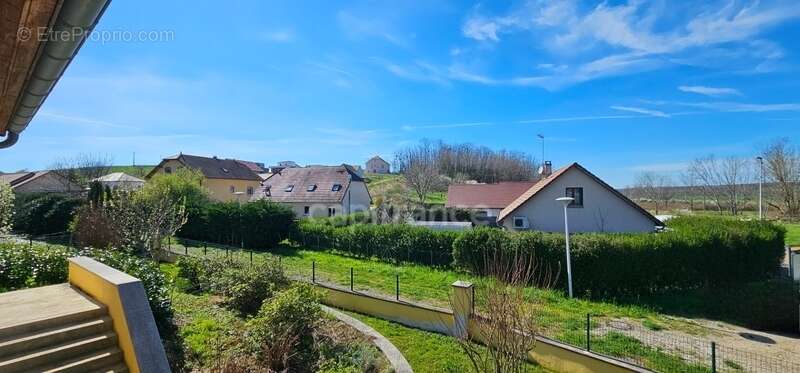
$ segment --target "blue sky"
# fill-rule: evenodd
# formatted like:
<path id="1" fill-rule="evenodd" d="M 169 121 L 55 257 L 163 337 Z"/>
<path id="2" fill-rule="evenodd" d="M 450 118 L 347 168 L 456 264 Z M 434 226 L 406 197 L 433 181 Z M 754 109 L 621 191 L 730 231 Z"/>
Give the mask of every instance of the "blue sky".
<path id="1" fill-rule="evenodd" d="M 749 157 L 774 137 L 792 137 L 800 145 L 800 55 L 800 4 L 796 1 L 730 1 L 484 2 L 446 1 L 360 2 L 302 1 L 268 2 L 152 1 L 113 1 L 98 27 L 99 31 L 163 32 L 162 40 L 89 40 L 16 146 L 0 157 L 0 171 L 46 168 L 56 158 L 86 152 L 109 154 L 116 164 L 130 164 L 134 151 L 138 164 L 154 164 L 162 157 L 180 152 L 241 158 L 269 163 L 287 159 L 303 163 L 361 163 L 376 153 L 390 160 L 395 150 L 424 138 L 471 143 L 541 155 L 537 132 L 546 136 L 546 158 L 559 165 L 576 160 L 617 187 L 628 185 L 639 170 L 674 172 L 696 157 L 708 155 Z"/>

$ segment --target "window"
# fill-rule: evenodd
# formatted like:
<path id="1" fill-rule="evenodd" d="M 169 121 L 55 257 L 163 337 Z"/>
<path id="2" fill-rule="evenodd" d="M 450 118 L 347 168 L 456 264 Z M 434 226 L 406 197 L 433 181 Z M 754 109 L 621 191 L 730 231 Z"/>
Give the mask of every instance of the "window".
<path id="1" fill-rule="evenodd" d="M 567 187 L 565 196 L 575 199 L 567 206 L 574 208 L 583 208 L 583 187 Z"/>
<path id="2" fill-rule="evenodd" d="M 310 213 L 310 206 L 304 206 L 304 216 L 308 216 Z"/>
<path id="3" fill-rule="evenodd" d="M 340 184 L 333 184 L 332 188 L 331 190 L 335 192 L 341 190 L 342 185 Z"/>
<path id="4" fill-rule="evenodd" d="M 289 185 L 285 188 L 285 192 L 292 192 L 294 185 Z"/>
<path id="5" fill-rule="evenodd" d="M 523 216 L 515 216 L 513 219 L 513 227 L 517 229 L 527 229 L 528 227 L 528 222 L 527 217 Z"/>
<path id="6" fill-rule="evenodd" d="M 310 192 L 311 192 L 315 191 L 317 186 L 315 185 L 317 184 L 312 184 L 307 187 L 307 191 Z"/>
<path id="7" fill-rule="evenodd" d="M 252 186 L 248 186 L 247 189 L 247 195 L 253 195 L 254 193 L 254 188 Z"/>
<path id="8" fill-rule="evenodd" d="M 336 209 L 334 208 L 328 208 L 328 216 L 330 217 L 335 216 L 336 212 Z"/>
<path id="9" fill-rule="evenodd" d="M 230 193 L 235 193 L 236 191 L 235 186 L 231 185 L 229 188 Z"/>
<path id="10" fill-rule="evenodd" d="M 168 174 L 171 174 L 172 172 L 172 168 L 170 166 L 166 166 L 164 169 L 164 172 Z"/>

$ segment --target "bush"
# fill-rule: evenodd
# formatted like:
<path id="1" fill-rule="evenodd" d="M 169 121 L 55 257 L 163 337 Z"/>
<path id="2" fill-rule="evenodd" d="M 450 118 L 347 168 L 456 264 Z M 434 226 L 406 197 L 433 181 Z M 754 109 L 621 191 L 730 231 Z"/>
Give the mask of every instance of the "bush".
<path id="1" fill-rule="evenodd" d="M 14 206 L 15 196 L 11 187 L 8 183 L 0 180 L 0 235 L 6 234 L 10 232 L 11 228 Z"/>
<path id="2" fill-rule="evenodd" d="M 54 284 L 66 281 L 68 272 L 67 258 L 75 255 L 75 251 L 68 248 L 57 246 L 34 245 L 30 247 L 26 244 L 14 243 L 0 243 L 0 291 L 14 290 L 24 288 Z"/>
<path id="3" fill-rule="evenodd" d="M 717 218 L 677 218 L 670 222 L 668 231 L 654 234 L 576 234 L 571 237 L 571 247 L 574 287 L 576 293 L 601 297 L 644 294 L 704 287 L 733 286 L 764 279 L 777 269 L 783 254 L 784 229 L 770 222 L 752 221 L 748 222 Z M 537 232 L 505 232 L 482 227 L 465 233 L 453 243 L 455 265 L 481 275 L 486 268 L 484 257 L 493 250 L 516 250 L 527 253 L 539 268 L 558 275 L 555 286 L 562 288 L 566 282 L 566 272 L 563 235 Z"/>
<path id="4" fill-rule="evenodd" d="M 68 230 L 69 225 L 77 208 L 85 203 L 84 199 L 58 194 L 29 194 L 17 196 L 14 207 L 13 227 L 14 231 L 25 233 L 31 235 L 40 235 L 64 232 Z"/>
<path id="5" fill-rule="evenodd" d="M 289 208 L 280 204 L 265 200 L 260 200 L 243 204 L 235 202 L 219 202 L 209 203 L 193 214 L 189 215 L 187 223 L 178 233 L 180 237 L 229 245 L 238 246 L 242 244 L 250 248 L 270 248 L 275 246 L 281 241 L 292 236 L 296 227 L 294 212 Z"/>
<path id="6" fill-rule="evenodd" d="M 375 225 L 357 224 L 349 226 L 336 228 L 326 224 L 316 224 L 312 222 L 300 222 L 295 240 L 303 245 L 319 248 L 330 248 L 362 257 L 373 257 L 385 260 L 410 262 L 431 265 L 448 265 L 452 263 L 452 243 L 460 233 L 456 232 L 436 231 L 423 227 L 418 227 L 401 224 L 391 224 Z"/>
<path id="7" fill-rule="evenodd" d="M 314 346 L 314 332 L 322 317 L 322 311 L 319 303 L 322 297 L 321 293 L 308 284 L 299 284 L 276 294 L 276 296 L 262 305 L 256 317 L 248 322 L 248 332 L 247 339 L 251 350 L 274 371 L 311 371 L 311 366 L 315 364 L 318 359 Z"/>

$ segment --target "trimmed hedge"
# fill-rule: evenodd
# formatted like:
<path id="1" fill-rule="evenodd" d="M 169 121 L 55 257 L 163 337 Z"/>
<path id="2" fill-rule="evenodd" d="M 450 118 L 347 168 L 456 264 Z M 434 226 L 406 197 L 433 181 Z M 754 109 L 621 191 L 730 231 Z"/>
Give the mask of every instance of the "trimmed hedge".
<path id="1" fill-rule="evenodd" d="M 187 222 L 178 232 L 179 237 L 228 245 L 239 246 L 243 243 L 245 247 L 267 249 L 275 246 L 282 240 L 290 237 L 297 228 L 293 211 L 289 208 L 283 205 L 264 200 L 259 200 L 243 204 L 235 202 L 216 202 L 207 204 L 188 216 Z"/>
<path id="2" fill-rule="evenodd" d="M 321 249 L 326 249 L 330 248 L 357 256 L 364 257 L 373 257 L 390 261 L 402 261 L 437 266 L 449 265 L 453 262 L 452 252 L 453 242 L 459 234 L 458 232 L 448 232 L 434 231 L 427 228 L 398 224 L 373 225 L 361 224 L 340 227 L 303 221 L 299 224 L 298 233 L 295 240 L 306 246 Z"/>
<path id="3" fill-rule="evenodd" d="M 764 279 L 777 269 L 782 257 L 785 231 L 779 226 L 769 222 L 745 221 L 717 218 L 679 217 L 669 222 L 667 232 L 652 234 L 577 234 L 571 237 L 573 284 L 576 293 L 600 297 L 644 294 L 675 290 L 685 290 L 703 287 L 731 286 Z M 479 228 L 465 233 L 454 242 L 454 259 L 457 266 L 483 275 L 486 267 L 484 260 L 488 250 L 515 250 L 527 254 L 540 270 L 549 271 L 556 280 L 554 287 L 562 288 L 566 282 L 566 272 L 563 235 L 537 232 L 509 233 L 488 228 Z"/>
<path id="4" fill-rule="evenodd" d="M 81 206 L 87 202 L 84 199 L 75 197 L 57 194 L 23 194 L 16 197 L 14 206 L 13 231 L 24 233 L 31 235 L 40 235 L 63 232 L 67 231 L 75 211 Z"/>

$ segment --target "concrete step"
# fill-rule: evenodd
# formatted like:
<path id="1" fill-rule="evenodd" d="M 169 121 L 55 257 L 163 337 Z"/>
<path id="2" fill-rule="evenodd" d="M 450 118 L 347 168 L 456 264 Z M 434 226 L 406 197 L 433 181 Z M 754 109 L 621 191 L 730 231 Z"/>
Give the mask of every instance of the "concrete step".
<path id="1" fill-rule="evenodd" d="M 63 326 L 63 325 L 74 324 L 100 318 L 107 315 L 107 310 L 104 308 L 87 310 L 51 317 L 38 319 L 13 325 L 0 329 L 0 341 L 5 341 L 10 340 L 22 335 L 26 335 Z"/>
<path id="2" fill-rule="evenodd" d="M 0 340 L 0 360 L 27 351 L 34 351 L 42 348 L 67 342 L 67 341 L 76 340 L 93 335 L 97 335 L 112 330 L 112 322 L 109 316 L 105 316 L 97 319 L 56 326 L 52 328 L 43 330 L 39 330 L 25 334 L 15 335 L 6 340 Z"/>
<path id="3" fill-rule="evenodd" d="M 99 335 L 94 335 L 80 339 L 70 341 L 56 345 L 48 346 L 32 351 L 26 351 L 22 353 L 0 361 L 0 372 L 9 373 L 33 371 L 39 370 L 36 367 L 51 366 L 62 366 L 67 361 L 77 356 L 89 355 L 95 352 L 108 349 L 112 347 L 117 348 L 117 341 L 116 334 L 112 332 L 107 332 Z"/>
<path id="4" fill-rule="evenodd" d="M 127 368 L 124 364 L 121 350 L 115 347 L 93 352 L 67 361 L 36 369 L 36 371 L 51 373 L 73 373 L 96 372 L 127 372 Z"/>

